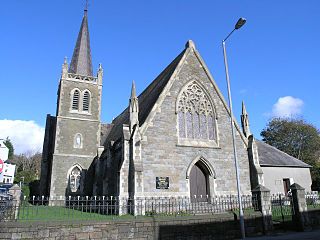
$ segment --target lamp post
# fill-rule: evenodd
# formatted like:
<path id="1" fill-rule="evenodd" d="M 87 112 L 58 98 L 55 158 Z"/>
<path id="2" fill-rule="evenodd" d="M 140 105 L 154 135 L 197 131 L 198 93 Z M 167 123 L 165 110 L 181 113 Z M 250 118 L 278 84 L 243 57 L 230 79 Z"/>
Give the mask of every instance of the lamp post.
<path id="1" fill-rule="evenodd" d="M 244 219 L 243 214 L 241 195 L 240 183 L 240 179 L 239 174 L 240 174 L 237 157 L 236 142 L 235 140 L 234 123 L 232 105 L 232 100 L 230 88 L 230 83 L 228 67 L 226 49 L 225 43 L 226 41 L 231 35 L 235 30 L 239 29 L 245 24 L 246 20 L 247 19 L 241 18 L 237 21 L 237 22 L 234 28 L 227 36 L 222 42 L 224 58 L 226 77 L 228 92 L 228 96 L 230 112 L 230 117 L 232 136 L 233 140 L 233 144 L 234 160 L 236 173 L 237 189 L 238 198 L 239 206 L 240 224 L 242 239 L 245 239 Z"/>

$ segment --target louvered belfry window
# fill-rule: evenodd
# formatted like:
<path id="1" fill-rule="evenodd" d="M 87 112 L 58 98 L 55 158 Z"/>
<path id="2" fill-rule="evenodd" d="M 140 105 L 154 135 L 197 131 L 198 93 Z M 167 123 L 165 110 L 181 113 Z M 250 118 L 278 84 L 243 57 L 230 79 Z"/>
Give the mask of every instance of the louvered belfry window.
<path id="1" fill-rule="evenodd" d="M 216 140 L 215 113 L 214 109 L 210 100 L 206 93 L 202 89 L 195 81 L 191 81 L 193 82 L 189 83 L 178 99 L 178 121 L 179 137 L 183 139 Z"/>
<path id="2" fill-rule="evenodd" d="M 90 95 L 88 91 L 85 91 L 83 97 L 83 111 L 89 112 L 87 111 L 89 111 L 90 99 Z"/>
<path id="3" fill-rule="evenodd" d="M 72 105 L 72 110 L 79 110 L 79 100 L 80 94 L 78 90 L 75 90 L 73 94 Z"/>

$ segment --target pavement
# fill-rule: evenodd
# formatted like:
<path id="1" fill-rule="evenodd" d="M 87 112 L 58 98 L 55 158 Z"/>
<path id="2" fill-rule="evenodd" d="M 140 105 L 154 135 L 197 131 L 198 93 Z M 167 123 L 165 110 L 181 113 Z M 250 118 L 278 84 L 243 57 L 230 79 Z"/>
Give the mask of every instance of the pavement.
<path id="1" fill-rule="evenodd" d="M 288 232 L 275 235 L 268 236 L 254 237 L 248 237 L 245 239 L 252 240 L 320 240 L 320 229 L 315 230 L 306 232 Z"/>

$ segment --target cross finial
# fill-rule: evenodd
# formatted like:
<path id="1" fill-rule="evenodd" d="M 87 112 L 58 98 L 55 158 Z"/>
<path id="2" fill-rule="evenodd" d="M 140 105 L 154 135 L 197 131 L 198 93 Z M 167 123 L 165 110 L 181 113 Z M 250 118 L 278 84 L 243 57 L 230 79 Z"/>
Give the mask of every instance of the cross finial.
<path id="1" fill-rule="evenodd" d="M 85 11 L 89 10 L 88 9 L 89 1 L 87 0 L 85 2 Z"/>

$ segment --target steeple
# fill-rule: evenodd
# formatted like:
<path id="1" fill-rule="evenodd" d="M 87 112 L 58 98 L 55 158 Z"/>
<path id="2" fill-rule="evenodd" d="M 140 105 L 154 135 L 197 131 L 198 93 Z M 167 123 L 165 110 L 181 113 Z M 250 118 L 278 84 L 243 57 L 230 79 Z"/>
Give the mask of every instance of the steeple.
<path id="1" fill-rule="evenodd" d="M 86 76 L 91 76 L 93 75 L 92 70 L 92 64 L 91 55 L 90 42 L 88 25 L 87 14 L 87 7 L 84 11 L 84 14 L 81 25 L 76 44 L 73 54 L 69 70 L 70 73 L 73 73 Z"/>
<path id="2" fill-rule="evenodd" d="M 244 102 L 243 100 L 242 103 L 242 107 L 241 122 L 242 128 L 244 135 L 248 138 L 251 134 L 249 123 L 249 119 Z"/>
<path id="3" fill-rule="evenodd" d="M 130 131 L 132 131 L 132 128 L 133 126 L 138 124 L 139 122 L 138 118 L 139 110 L 139 106 L 138 99 L 136 95 L 136 90 L 134 80 L 132 83 L 131 96 L 129 102 L 130 120 Z"/>

